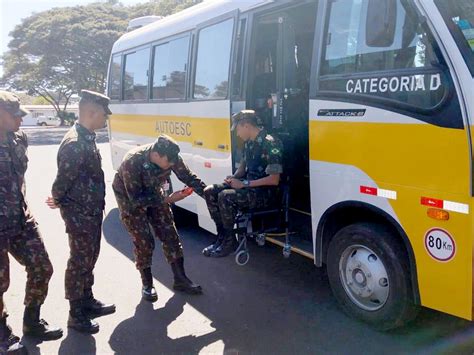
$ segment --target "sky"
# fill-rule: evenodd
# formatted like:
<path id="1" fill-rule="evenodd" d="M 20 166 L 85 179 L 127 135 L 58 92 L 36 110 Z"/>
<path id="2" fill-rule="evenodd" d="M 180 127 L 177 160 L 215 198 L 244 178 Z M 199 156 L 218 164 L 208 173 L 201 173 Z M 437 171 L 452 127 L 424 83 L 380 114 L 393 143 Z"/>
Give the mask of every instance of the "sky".
<path id="1" fill-rule="evenodd" d="M 22 19 L 30 16 L 31 14 L 43 11 L 56 7 L 63 7 L 88 4 L 94 2 L 100 2 L 100 0 L 0 0 L 0 57 L 8 49 L 7 45 L 10 40 L 9 34 L 17 24 L 20 24 Z M 146 2 L 149 0 L 120 0 L 124 5 L 128 5 Z M 0 68 L 0 76 L 2 76 L 3 72 L 1 65 Z"/>

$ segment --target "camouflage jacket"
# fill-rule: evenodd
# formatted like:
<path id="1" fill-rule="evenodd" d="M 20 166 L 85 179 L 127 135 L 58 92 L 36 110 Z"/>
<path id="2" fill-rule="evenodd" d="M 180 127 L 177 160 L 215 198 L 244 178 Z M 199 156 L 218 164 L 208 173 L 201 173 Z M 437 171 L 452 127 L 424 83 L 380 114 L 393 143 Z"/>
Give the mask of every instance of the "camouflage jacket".
<path id="1" fill-rule="evenodd" d="M 71 208 L 84 215 L 97 215 L 103 212 L 105 204 L 105 188 L 104 173 L 101 166 L 101 156 L 95 142 L 96 136 L 77 122 L 64 137 L 59 148 L 57 159 L 58 169 L 57 176 L 52 188 L 52 195 L 55 202 L 62 208 Z"/>
<path id="2" fill-rule="evenodd" d="M 25 197 L 26 191 L 24 178 L 28 163 L 27 152 L 28 143 L 26 134 L 21 131 L 9 134 L 6 142 L 0 142 L 0 227 L 9 225 L 19 216 L 23 215 L 27 207 Z"/>
<path id="3" fill-rule="evenodd" d="M 281 141 L 266 133 L 266 131 L 262 130 L 254 141 L 250 141 L 245 142 L 243 156 L 243 163 L 245 163 L 246 169 L 246 178 L 249 180 L 256 180 L 274 174 L 281 174 L 283 170 L 282 162 L 283 152 Z"/>
<path id="4" fill-rule="evenodd" d="M 127 153 L 114 178 L 113 187 L 116 197 L 126 201 L 128 211 L 121 211 L 127 213 L 132 213 L 136 210 L 156 206 L 164 203 L 165 193 L 163 186 L 169 179 L 171 172 L 174 172 L 178 179 L 188 186 L 192 187 L 197 194 L 203 197 L 203 191 L 206 186 L 186 165 L 180 155 L 178 162 L 169 169 L 165 170 L 149 161 L 149 154 L 153 144 L 149 144 L 134 149 Z"/>

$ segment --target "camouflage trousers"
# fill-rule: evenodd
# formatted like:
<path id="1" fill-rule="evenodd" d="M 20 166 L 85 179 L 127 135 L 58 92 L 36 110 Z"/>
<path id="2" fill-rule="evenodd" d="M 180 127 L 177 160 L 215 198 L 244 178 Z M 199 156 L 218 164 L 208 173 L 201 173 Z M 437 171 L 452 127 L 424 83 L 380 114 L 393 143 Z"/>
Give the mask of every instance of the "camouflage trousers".
<path id="1" fill-rule="evenodd" d="M 183 257 L 183 248 L 174 222 L 174 218 L 169 204 L 164 204 L 159 207 L 149 208 L 146 210 L 140 210 L 134 214 L 124 213 L 122 208 L 127 202 L 117 198 L 120 211 L 120 217 L 122 222 L 131 236 L 134 247 L 134 253 L 136 266 L 139 271 L 151 266 L 153 253 L 155 246 L 155 237 L 161 241 L 164 255 L 168 262 L 171 263 Z"/>
<path id="2" fill-rule="evenodd" d="M 215 184 L 207 187 L 204 191 L 206 201 L 211 217 L 218 227 L 222 227 L 228 230 L 233 228 L 236 215 L 239 210 L 266 208 L 275 205 L 278 199 L 278 187 L 262 187 L 254 188 L 232 189 L 228 184 Z"/>
<path id="3" fill-rule="evenodd" d="M 27 274 L 27 279 L 24 302 L 24 306 L 37 306 L 43 304 L 47 295 L 49 281 L 53 273 L 53 267 L 38 229 L 38 225 L 31 214 L 27 211 L 26 215 L 21 217 L 18 222 L 8 226 L 0 226 L 0 306 L 1 304 L 0 314 L 4 315 L 5 311 L 3 308 L 3 294 L 8 290 L 10 282 L 9 265 L 9 253 L 25 268 Z"/>
<path id="4" fill-rule="evenodd" d="M 82 215 L 76 211 L 62 208 L 61 213 L 66 225 L 66 231 L 68 234 L 70 253 L 65 274 L 65 298 L 72 301 L 80 299 L 84 297 L 84 291 L 92 288 L 94 281 L 94 275 L 93 271 L 99 255 L 100 250 L 102 219 L 102 215 L 90 216 Z"/>

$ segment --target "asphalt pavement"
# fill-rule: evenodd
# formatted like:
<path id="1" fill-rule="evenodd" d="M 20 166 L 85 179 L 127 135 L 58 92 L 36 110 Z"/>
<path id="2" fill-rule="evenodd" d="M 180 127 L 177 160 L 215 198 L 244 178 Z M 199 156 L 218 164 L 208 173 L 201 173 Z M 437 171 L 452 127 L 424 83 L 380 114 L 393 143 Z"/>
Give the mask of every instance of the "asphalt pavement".
<path id="1" fill-rule="evenodd" d="M 202 257 L 201 250 L 213 241 L 213 236 L 198 227 L 194 216 L 178 212 L 179 231 L 184 243 L 186 269 L 189 277 L 203 286 L 204 294 L 200 296 L 189 296 L 173 292 L 171 270 L 164 260 L 159 243 L 155 249 L 153 270 L 159 301 L 153 304 L 141 301 L 139 275 L 133 264 L 132 244 L 118 217 L 118 212 L 110 186 L 114 173 L 111 164 L 110 151 L 105 130 L 99 133 L 98 140 L 108 187 L 101 252 L 95 272 L 96 280 L 94 291 L 97 298 L 117 304 L 116 314 L 98 319 L 101 329 L 97 335 L 84 335 L 66 328 L 68 303 L 64 298 L 64 272 L 69 252 L 67 237 L 58 211 L 48 209 L 44 202 L 48 196 L 56 171 L 56 155 L 59 143 L 66 132 L 66 128 L 28 128 L 30 161 L 27 176 L 27 195 L 32 210 L 38 221 L 46 246 L 55 269 L 50 285 L 49 295 L 43 308 L 42 316 L 50 323 L 64 327 L 65 335 L 60 341 L 38 343 L 28 338 L 22 338 L 31 354 L 222 354 L 404 354 L 408 353 L 427 354 L 474 354 L 474 326 L 469 322 L 424 308 L 417 319 L 407 327 L 384 333 L 376 331 L 342 313 L 331 293 L 325 270 L 315 268 L 310 260 L 297 255 L 284 259 L 279 248 L 269 245 L 260 247 L 250 242 L 251 259 L 245 267 L 237 266 L 232 258 L 214 259 Z M 9 320 L 15 332 L 21 335 L 25 273 L 22 267 L 11 258 L 11 285 L 5 297 L 10 314 Z"/>

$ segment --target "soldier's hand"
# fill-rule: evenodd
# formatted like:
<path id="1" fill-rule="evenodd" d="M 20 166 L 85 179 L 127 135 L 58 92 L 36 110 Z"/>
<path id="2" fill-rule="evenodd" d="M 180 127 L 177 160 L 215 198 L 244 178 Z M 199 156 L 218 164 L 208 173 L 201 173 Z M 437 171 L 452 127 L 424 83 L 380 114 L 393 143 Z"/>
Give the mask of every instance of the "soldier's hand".
<path id="1" fill-rule="evenodd" d="M 244 185 L 240 180 L 233 178 L 232 178 L 229 183 L 230 183 L 230 186 L 235 189 L 240 189 L 244 187 Z"/>
<path id="2" fill-rule="evenodd" d="M 59 208 L 54 201 L 55 200 L 51 197 L 48 197 L 46 201 L 45 201 L 49 208 L 54 209 L 55 209 Z"/>
<path id="3" fill-rule="evenodd" d="M 188 196 L 187 194 L 182 191 L 178 191 L 174 192 L 169 196 L 165 198 L 165 202 L 168 203 L 174 203 L 179 201 L 182 200 Z"/>

